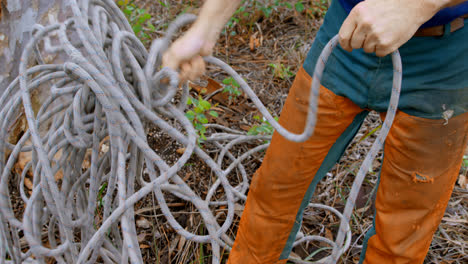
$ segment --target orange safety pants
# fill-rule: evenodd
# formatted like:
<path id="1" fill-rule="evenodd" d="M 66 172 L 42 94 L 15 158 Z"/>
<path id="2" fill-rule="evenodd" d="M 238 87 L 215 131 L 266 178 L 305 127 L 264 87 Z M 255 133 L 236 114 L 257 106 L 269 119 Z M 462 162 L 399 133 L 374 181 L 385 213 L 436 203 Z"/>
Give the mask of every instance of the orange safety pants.
<path id="1" fill-rule="evenodd" d="M 375 225 L 367 235 L 362 254 L 361 261 L 366 264 L 405 263 L 411 264 L 422 263 L 428 251 L 433 236 L 442 218 L 460 169 L 465 148 L 467 144 L 468 124 L 468 113 L 461 114 L 449 119 L 429 119 L 413 116 L 398 110 L 394 123 L 386 140 L 384 148 L 384 156 L 377 193 L 376 204 Z M 273 134 L 273 139 L 262 164 L 253 178 L 235 242 L 228 261 L 229 264 L 263 264 L 286 263 L 301 222 L 303 212 L 310 200 L 317 184 L 339 159 L 350 141 L 352 140 L 369 111 L 361 108 L 349 99 L 338 95 L 322 86 L 320 91 L 317 126 L 312 137 L 304 143 L 290 142 L 277 133 Z M 279 122 L 289 130 L 298 133 L 303 132 L 307 113 L 307 100 L 312 79 L 302 67 L 297 75 L 283 109 Z"/>

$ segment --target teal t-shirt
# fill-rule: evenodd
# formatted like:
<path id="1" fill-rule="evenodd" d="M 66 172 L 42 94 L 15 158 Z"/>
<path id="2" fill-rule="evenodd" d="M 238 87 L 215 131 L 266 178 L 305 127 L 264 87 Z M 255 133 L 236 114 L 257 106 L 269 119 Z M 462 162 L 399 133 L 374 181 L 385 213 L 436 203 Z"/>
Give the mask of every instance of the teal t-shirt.
<path id="1" fill-rule="evenodd" d="M 410 115 L 433 119 L 444 119 L 447 112 L 454 116 L 468 112 L 468 44 L 468 25 L 459 30 L 440 37 L 414 37 L 399 48 L 403 65 L 403 78 L 399 109 Z M 338 45 L 332 53 L 329 58 L 322 76 L 321 84 L 338 95 L 349 98 L 360 107 L 383 112 L 387 110 L 392 88 L 393 68 L 391 56 L 380 58 L 372 53 L 365 53 L 361 48 L 348 53 Z M 305 61 L 304 67 L 308 74 L 312 76 L 319 56 L 323 48 L 332 37 L 336 35 L 349 12 L 337 1 L 333 1 L 325 17 L 324 22 L 317 35 Z"/>

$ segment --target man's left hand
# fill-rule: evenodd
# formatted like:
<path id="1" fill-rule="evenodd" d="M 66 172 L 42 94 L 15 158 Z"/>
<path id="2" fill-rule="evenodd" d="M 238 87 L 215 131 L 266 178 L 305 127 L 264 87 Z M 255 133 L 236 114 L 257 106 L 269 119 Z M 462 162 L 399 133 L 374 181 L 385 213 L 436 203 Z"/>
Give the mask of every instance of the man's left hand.
<path id="1" fill-rule="evenodd" d="M 348 51 L 355 49 L 363 48 L 365 52 L 371 53 L 374 52 L 377 56 L 382 57 L 391 53 L 405 43 L 414 35 L 418 28 L 440 10 L 441 6 L 436 1 L 426 0 L 365 0 L 354 7 L 347 18 L 344 22 L 339 32 L 340 44 L 342 48 Z"/>

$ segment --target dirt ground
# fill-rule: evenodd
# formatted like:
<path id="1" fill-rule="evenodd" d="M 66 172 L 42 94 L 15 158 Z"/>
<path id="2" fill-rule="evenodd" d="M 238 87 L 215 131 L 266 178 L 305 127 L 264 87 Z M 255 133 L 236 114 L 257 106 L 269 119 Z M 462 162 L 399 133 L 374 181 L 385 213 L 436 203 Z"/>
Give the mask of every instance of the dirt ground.
<path id="1" fill-rule="evenodd" d="M 291 3 L 293 7 L 277 5 L 270 1 L 271 13 L 267 18 L 262 6 L 245 5 L 245 10 L 236 15 L 239 21 L 233 21 L 222 35 L 215 49 L 214 55 L 228 63 L 245 78 L 271 112 L 278 116 L 281 110 L 296 72 L 302 63 L 326 12 L 326 1 L 304 1 L 304 9 L 294 7 L 295 1 L 281 1 Z M 179 236 L 168 224 L 153 198 L 150 197 L 136 205 L 136 217 L 140 220 L 141 246 L 146 263 L 211 263 L 209 246 L 193 243 Z M 456 186 L 442 223 L 436 233 L 425 263 L 467 263 L 468 237 L 468 191 L 462 181 L 468 171 L 464 167 L 460 173 L 460 181 Z M 312 202 L 326 204 L 342 210 L 353 181 L 359 167 L 375 138 L 381 122 L 377 114 L 373 113 L 368 118 L 353 142 L 349 146 L 341 160 L 327 175 L 324 180 L 318 187 Z M 373 170 L 369 172 L 359 197 L 352 224 L 353 235 L 352 248 L 343 256 L 342 263 L 358 263 L 364 234 L 371 227 L 373 215 L 372 198 L 375 194 L 375 186 L 382 157 L 380 155 L 374 163 Z M 200 1 L 170 1 L 136 0 L 134 5 L 146 10 L 152 16 L 151 21 L 156 28 L 148 33 L 152 38 L 160 37 L 169 22 L 182 12 L 197 13 L 200 6 Z M 237 129 L 249 130 L 255 123 L 253 117 L 255 113 L 248 100 L 241 99 L 237 102 L 219 107 L 225 112 L 230 112 L 219 122 L 227 122 Z M 306 211 L 304 219 L 303 233 L 332 237 L 339 222 L 328 214 L 320 212 Z M 204 230 L 199 217 L 191 205 L 186 204 L 176 197 L 170 197 L 167 201 L 180 223 L 186 223 L 189 231 L 204 234 Z M 184 171 L 191 186 L 197 186 L 201 196 L 206 194 L 211 175 L 203 164 L 194 160 Z M 180 147 L 169 142 L 154 129 L 148 133 L 148 139 L 155 149 L 172 153 Z M 293 254 L 306 257 L 324 245 L 311 243 L 294 248 Z M 245 163 L 248 174 L 252 175 L 262 162 L 262 154 L 258 154 Z M 223 81 L 223 76 L 218 70 L 210 68 L 206 76 L 219 82 Z M 240 217 L 236 217 L 233 227 L 230 231 L 233 238 Z M 244 150 L 250 146 L 241 146 L 239 150 Z M 224 252 L 225 260 L 229 252 Z M 265 4 L 269 1 L 257 1 Z"/>

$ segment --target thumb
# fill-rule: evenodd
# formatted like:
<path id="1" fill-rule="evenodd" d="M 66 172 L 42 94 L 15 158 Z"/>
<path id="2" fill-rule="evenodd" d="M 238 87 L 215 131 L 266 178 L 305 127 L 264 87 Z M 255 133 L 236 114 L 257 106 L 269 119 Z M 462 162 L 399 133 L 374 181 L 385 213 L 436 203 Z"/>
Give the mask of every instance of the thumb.
<path id="1" fill-rule="evenodd" d="M 357 26 L 357 24 L 355 18 L 355 13 L 351 12 L 349 16 L 346 18 L 341 27 L 338 34 L 339 34 L 339 42 L 342 48 L 347 51 L 351 52 L 353 50 L 351 46 L 351 40 L 353 36 L 353 34 Z"/>
<path id="2" fill-rule="evenodd" d="M 169 67 L 173 69 L 173 70 L 177 70 L 181 64 L 186 61 L 189 61 L 196 56 L 199 55 L 204 44 L 202 39 L 198 36 L 190 32 L 188 32 L 182 37 L 176 40 L 170 47 L 168 51 L 164 54 L 163 59 L 163 66 Z"/>
<path id="3" fill-rule="evenodd" d="M 172 46 L 168 51 L 164 53 L 162 60 L 162 66 L 171 68 L 173 70 L 177 71 L 178 68 L 181 63 L 180 56 L 179 58 L 176 54 L 175 56 L 173 51 L 172 50 Z"/>

